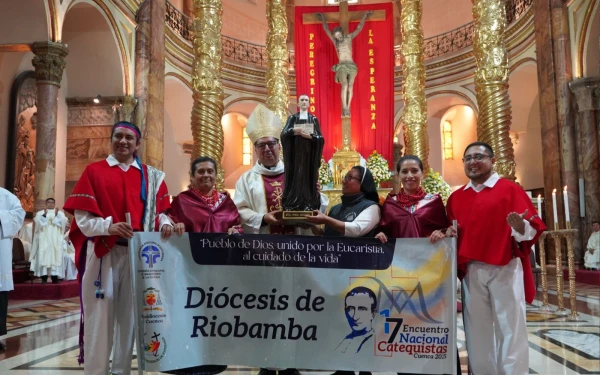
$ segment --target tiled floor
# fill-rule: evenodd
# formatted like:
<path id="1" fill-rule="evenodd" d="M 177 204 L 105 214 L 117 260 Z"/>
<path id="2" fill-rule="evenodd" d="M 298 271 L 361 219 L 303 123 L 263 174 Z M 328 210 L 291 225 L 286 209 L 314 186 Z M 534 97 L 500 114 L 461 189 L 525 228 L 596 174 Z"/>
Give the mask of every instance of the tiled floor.
<path id="1" fill-rule="evenodd" d="M 13 375 L 36 375 L 83 374 L 82 368 L 77 365 L 79 317 L 79 303 L 77 298 L 59 301 L 18 301 L 9 305 L 9 331 L 7 336 L 2 337 L 7 345 L 7 350 L 0 353 L 0 374 Z M 547 375 L 600 374 L 600 287 L 578 283 L 576 308 L 581 320 L 573 322 L 564 317 L 558 317 L 540 312 L 542 297 L 539 292 L 534 305 L 529 307 L 527 316 L 529 339 L 530 373 Z M 466 370 L 467 353 L 464 344 L 464 332 L 462 328 L 462 320 L 459 315 L 458 345 L 463 371 Z M 552 278 L 549 282 L 549 309 L 556 309 L 557 299 L 556 284 Z M 257 369 L 238 367 L 230 367 L 225 375 L 256 373 Z M 564 299 L 565 307 L 569 308 L 569 299 L 566 293 Z M 136 367 L 135 358 L 132 366 Z"/>

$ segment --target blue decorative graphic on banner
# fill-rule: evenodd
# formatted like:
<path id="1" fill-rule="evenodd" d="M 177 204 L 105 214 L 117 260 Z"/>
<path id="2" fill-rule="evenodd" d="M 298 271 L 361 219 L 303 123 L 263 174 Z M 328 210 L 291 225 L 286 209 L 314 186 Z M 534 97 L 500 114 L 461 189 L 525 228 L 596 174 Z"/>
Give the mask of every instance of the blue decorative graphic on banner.
<path id="1" fill-rule="evenodd" d="M 157 243 L 153 242 L 149 242 L 142 245 L 139 254 L 140 258 L 150 269 L 154 268 L 154 265 L 160 261 L 162 261 L 163 255 L 164 257 L 164 252 L 161 247 Z"/>

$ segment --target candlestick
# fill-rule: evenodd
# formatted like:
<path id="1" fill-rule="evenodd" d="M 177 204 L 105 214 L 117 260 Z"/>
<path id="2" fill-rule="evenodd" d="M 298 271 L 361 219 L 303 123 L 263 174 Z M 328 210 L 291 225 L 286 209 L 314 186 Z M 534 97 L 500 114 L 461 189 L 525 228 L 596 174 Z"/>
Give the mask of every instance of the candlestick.
<path id="1" fill-rule="evenodd" d="M 552 193 L 553 208 L 554 224 L 555 230 L 558 230 L 558 216 L 557 212 L 556 195 L 556 189 L 554 189 Z"/>
<path id="2" fill-rule="evenodd" d="M 541 202 L 541 194 L 539 194 L 537 200 L 537 205 L 538 215 L 543 221 L 542 217 Z"/>
<path id="3" fill-rule="evenodd" d="M 565 210 L 565 214 L 566 222 L 568 223 L 570 222 L 569 207 L 568 198 L 567 187 L 565 184 L 563 191 L 564 206 Z"/>

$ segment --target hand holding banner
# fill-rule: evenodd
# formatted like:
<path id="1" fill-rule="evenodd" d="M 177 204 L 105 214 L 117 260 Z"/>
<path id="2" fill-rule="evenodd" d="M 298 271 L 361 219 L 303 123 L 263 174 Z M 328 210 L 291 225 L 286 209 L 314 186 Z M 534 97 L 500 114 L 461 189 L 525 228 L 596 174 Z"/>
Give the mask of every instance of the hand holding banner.
<path id="1" fill-rule="evenodd" d="M 374 239 L 360 239 L 293 236 L 201 234 L 191 233 L 161 241 L 159 233 L 136 233 L 131 245 L 135 252 L 136 302 L 138 306 L 139 336 L 143 341 L 143 352 L 139 354 L 140 364 L 147 371 L 165 371 L 207 364 L 225 364 L 257 367 L 365 371 L 398 371 L 435 374 L 455 373 L 456 365 L 456 291 L 455 252 L 449 239 L 432 246 L 427 239 L 390 240 L 386 245 Z"/>

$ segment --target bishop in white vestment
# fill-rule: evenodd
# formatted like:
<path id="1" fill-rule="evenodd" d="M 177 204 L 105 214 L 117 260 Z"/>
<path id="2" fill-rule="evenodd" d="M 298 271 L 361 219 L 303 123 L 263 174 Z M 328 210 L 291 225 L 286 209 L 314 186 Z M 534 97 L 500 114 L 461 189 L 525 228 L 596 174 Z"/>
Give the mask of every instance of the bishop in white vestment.
<path id="1" fill-rule="evenodd" d="M 42 277 L 42 283 L 46 283 L 49 272 L 51 274 L 53 283 L 58 282 L 58 278 L 64 278 L 63 265 L 64 237 L 65 227 L 68 221 L 63 212 L 54 207 L 55 203 L 54 199 L 50 198 L 46 200 L 46 209 L 39 211 L 34 218 L 34 236 L 30 258 L 31 268 L 36 277 Z"/>
<path id="2" fill-rule="evenodd" d="M 8 304 L 8 291 L 14 290 L 12 272 L 12 250 L 13 238 L 16 237 L 23 224 L 25 213 L 17 197 L 5 189 L 0 187 L 0 335 L 6 335 L 6 323 Z M 0 350 L 4 350 L 4 344 L 0 343 Z"/>
<path id="3" fill-rule="evenodd" d="M 587 250 L 584 256 L 584 264 L 585 268 L 593 270 L 600 270 L 600 224 L 598 221 L 594 221 L 592 225 L 594 230 L 589 239 L 587 245 Z"/>
<path id="4" fill-rule="evenodd" d="M 297 234 L 312 235 L 312 230 L 285 224 L 279 215 L 282 210 L 282 199 L 284 187 L 284 163 L 279 159 L 280 151 L 279 139 L 283 125 L 278 117 L 270 110 L 259 104 L 249 117 L 246 127 L 246 131 L 254 146 L 258 160 L 251 170 L 244 173 L 237 182 L 233 200 L 237 207 L 240 214 L 242 226 L 245 234 Z M 326 210 L 328 203 L 328 198 L 321 193 L 321 211 Z"/>

